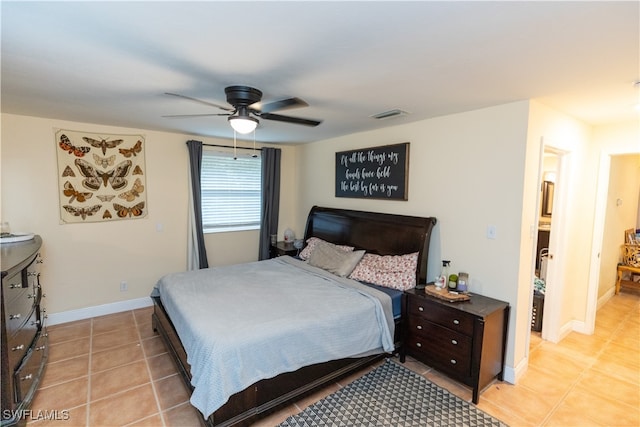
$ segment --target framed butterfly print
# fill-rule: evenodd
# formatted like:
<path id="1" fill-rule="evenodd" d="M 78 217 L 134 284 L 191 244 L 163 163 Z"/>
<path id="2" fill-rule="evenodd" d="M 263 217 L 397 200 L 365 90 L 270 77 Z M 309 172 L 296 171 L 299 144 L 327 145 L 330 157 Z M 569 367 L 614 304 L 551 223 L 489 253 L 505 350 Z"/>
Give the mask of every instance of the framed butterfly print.
<path id="1" fill-rule="evenodd" d="M 60 129 L 55 131 L 55 139 L 58 167 L 58 186 L 61 223 L 72 223 L 113 221 L 143 218 L 147 216 L 145 150 L 145 138 L 141 135 L 108 135 Z"/>

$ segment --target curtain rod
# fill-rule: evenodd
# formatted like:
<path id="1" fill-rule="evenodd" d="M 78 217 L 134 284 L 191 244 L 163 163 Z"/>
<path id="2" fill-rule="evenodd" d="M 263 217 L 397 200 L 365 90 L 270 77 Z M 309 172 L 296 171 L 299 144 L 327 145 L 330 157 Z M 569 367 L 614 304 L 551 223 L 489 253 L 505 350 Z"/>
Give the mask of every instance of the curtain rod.
<path id="1" fill-rule="evenodd" d="M 211 144 L 207 144 L 203 143 L 203 146 L 218 147 L 235 149 L 239 149 L 260 151 L 263 149 L 259 148 L 244 147 L 238 146 L 236 147 L 227 145 Z"/>

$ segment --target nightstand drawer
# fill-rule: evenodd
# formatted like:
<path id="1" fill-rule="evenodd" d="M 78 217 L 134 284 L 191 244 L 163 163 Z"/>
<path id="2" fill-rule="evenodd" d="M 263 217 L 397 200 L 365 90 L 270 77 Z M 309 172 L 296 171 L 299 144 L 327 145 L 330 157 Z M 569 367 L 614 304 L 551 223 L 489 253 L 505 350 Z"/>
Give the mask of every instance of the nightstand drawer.
<path id="1" fill-rule="evenodd" d="M 445 351 L 457 354 L 471 354 L 471 345 L 472 341 L 470 337 L 433 323 L 416 316 L 409 316 L 408 321 L 408 328 L 410 336 L 415 336 L 420 339 L 428 341 L 432 343 L 437 347 Z"/>
<path id="2" fill-rule="evenodd" d="M 429 365 L 435 368 L 444 370 L 459 378 L 464 378 L 469 376 L 471 371 L 471 356 L 470 352 L 463 353 L 454 348 L 452 352 L 451 347 L 443 348 L 436 341 L 410 334 L 407 344 L 412 354 Z"/>
<path id="3" fill-rule="evenodd" d="M 447 328 L 464 334 L 468 336 L 472 336 L 474 325 L 474 316 L 454 308 L 450 308 L 441 304 L 436 304 L 428 300 L 420 298 L 413 298 L 410 296 L 408 300 L 408 314 L 420 317 Z"/>

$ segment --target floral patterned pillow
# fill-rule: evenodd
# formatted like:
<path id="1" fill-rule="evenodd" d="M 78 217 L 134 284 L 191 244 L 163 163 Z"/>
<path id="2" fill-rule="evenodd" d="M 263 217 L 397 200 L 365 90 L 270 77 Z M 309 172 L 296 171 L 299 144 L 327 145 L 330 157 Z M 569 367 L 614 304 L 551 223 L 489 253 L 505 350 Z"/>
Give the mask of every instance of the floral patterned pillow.
<path id="1" fill-rule="evenodd" d="M 336 245 L 316 237 L 312 237 L 306 240 L 307 244 L 304 249 L 300 252 L 299 257 L 304 260 L 308 260 L 311 254 L 315 248 L 317 244 L 321 242 L 329 245 L 344 251 L 345 252 L 350 252 L 354 250 L 354 247 L 343 245 Z"/>
<path id="2" fill-rule="evenodd" d="M 407 290 L 415 287 L 416 283 L 416 274 L 417 268 L 418 252 L 409 254 L 393 256 L 391 255 L 383 256 L 371 254 L 366 254 L 351 273 L 349 278 L 382 286 L 400 290 Z"/>

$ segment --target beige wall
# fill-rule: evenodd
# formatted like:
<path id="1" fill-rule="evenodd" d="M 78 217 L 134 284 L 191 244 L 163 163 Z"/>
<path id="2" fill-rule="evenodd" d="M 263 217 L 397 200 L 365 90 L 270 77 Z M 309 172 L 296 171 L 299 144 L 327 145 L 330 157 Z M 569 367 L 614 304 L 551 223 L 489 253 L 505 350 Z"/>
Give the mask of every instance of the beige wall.
<path id="1" fill-rule="evenodd" d="M 177 134 L 2 114 L 1 179 L 2 221 L 9 221 L 13 230 L 34 232 L 42 236 L 44 263 L 42 267 L 43 282 L 47 296 L 46 307 L 50 314 L 147 297 L 158 279 L 166 273 L 185 270 L 186 266 L 188 163 L 185 142 L 190 139 L 197 139 L 207 143 L 228 144 L 228 141 Z M 61 224 L 59 213 L 55 129 L 61 128 L 91 132 L 144 134 L 146 138 L 146 185 L 148 213 L 146 218 L 126 221 L 73 224 Z M 211 266 L 257 260 L 257 232 L 208 234 L 206 240 Z M 282 204 L 286 207 L 281 224 L 295 221 L 288 213 L 294 200 L 287 199 L 293 194 L 294 170 L 283 169 Z M 289 162 L 296 149 L 292 146 L 283 147 L 283 162 Z M 120 292 L 120 284 L 123 280 L 128 282 L 128 292 Z"/>
<path id="2" fill-rule="evenodd" d="M 595 190 L 598 176 L 592 172 L 597 169 L 597 156 L 592 148 L 591 139 L 591 128 L 572 118 L 532 100 L 532 106 L 529 124 L 529 144 L 532 149 L 529 168 L 534 169 L 540 158 L 534 156 L 533 151 L 542 151 L 541 145 L 557 150 L 562 158 L 555 186 L 556 197 L 565 202 L 554 205 L 554 215 L 550 246 L 553 251 L 555 245 L 554 261 L 549 260 L 549 272 L 554 262 L 556 275 L 548 276 L 547 299 L 553 298 L 558 310 L 550 313 L 546 307 L 544 323 L 552 319 L 557 328 L 550 332 L 552 341 L 561 339 L 564 332 L 570 331 L 574 320 L 585 321 L 587 305 L 589 276 L 590 253 L 594 218 Z M 529 281 L 533 274 L 525 265 L 532 265 L 530 260 L 522 259 L 521 268 L 521 282 Z M 539 176 L 538 181 L 529 183 L 538 195 Z"/>
<path id="3" fill-rule="evenodd" d="M 606 214 L 603 239 L 601 264 L 598 294 L 599 299 L 615 288 L 617 264 L 622 261 L 620 246 L 625 243 L 624 238 L 624 231 L 631 228 L 636 228 L 636 219 L 638 207 L 638 191 L 640 187 L 640 154 L 634 154 L 611 156 L 611 162 L 609 182 L 609 188 L 606 200 Z"/>
<path id="4" fill-rule="evenodd" d="M 640 120 L 599 127 L 594 130 L 594 148 L 599 153 L 601 161 L 601 168 L 606 170 L 598 177 L 604 181 L 608 180 L 607 187 L 607 193 L 599 203 L 605 204 L 604 232 L 602 237 L 601 260 L 598 287 L 598 297 L 602 298 L 611 293 L 611 289 L 615 283 L 617 262 L 621 259 L 620 247 L 625 229 L 637 226 L 639 205 L 640 173 L 639 155 L 640 151 Z M 623 201 L 621 206 L 616 205 L 617 198 Z M 609 168 L 603 168 L 603 164 Z"/>
<path id="5" fill-rule="evenodd" d="M 438 272 L 441 259 L 450 259 L 452 270 L 469 272 L 471 278 L 470 291 L 509 301 L 512 307 L 509 338 L 508 365 L 513 366 L 514 356 L 513 338 L 516 326 L 519 255 L 524 174 L 522 167 L 524 160 L 527 134 L 528 102 L 517 102 L 510 104 L 366 132 L 318 142 L 302 146 L 300 163 L 305 173 L 301 175 L 299 220 L 303 219 L 311 206 L 317 205 L 422 216 L 435 216 L 438 220 L 431 240 L 429 279 L 433 279 Z M 334 197 L 335 163 L 335 151 L 410 142 L 409 189 L 408 201 L 390 201 L 338 198 Z M 491 240 L 485 236 L 488 224 L 496 226 L 498 238 Z"/>

